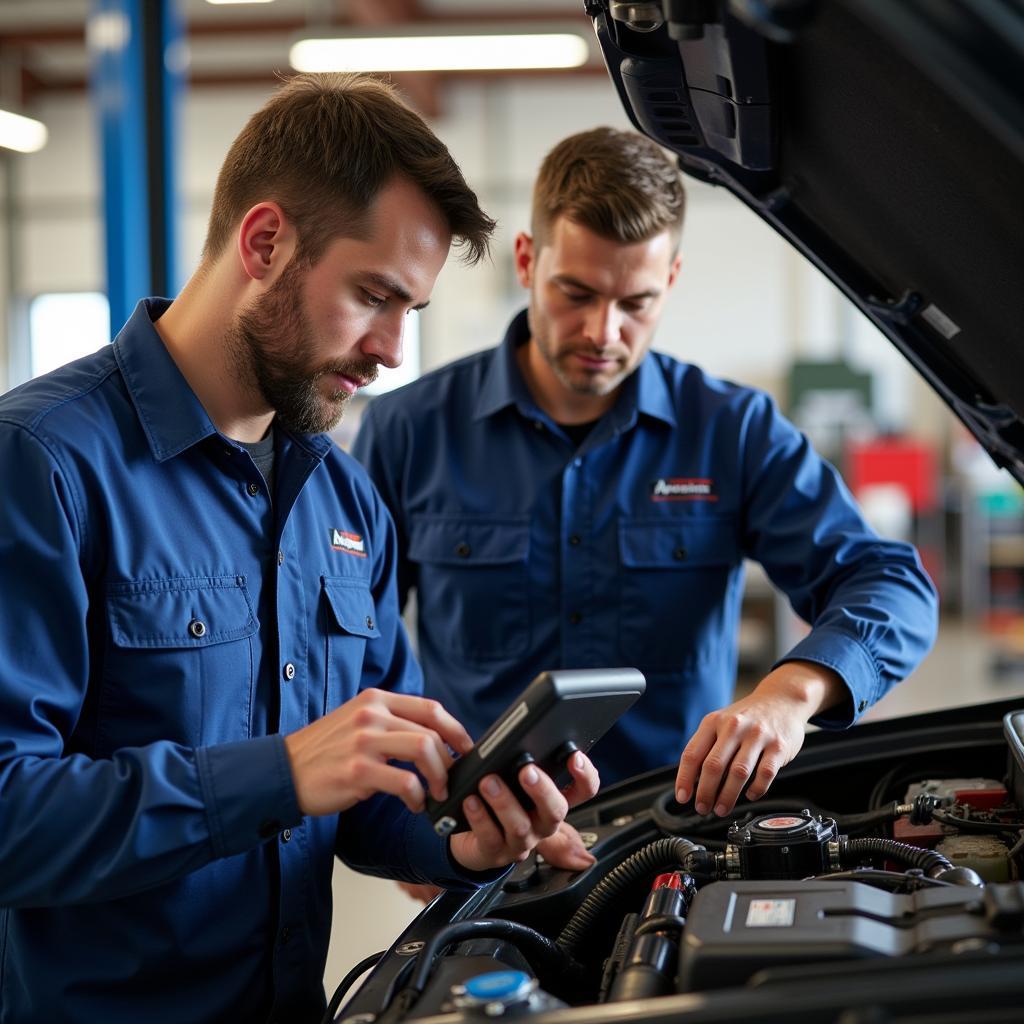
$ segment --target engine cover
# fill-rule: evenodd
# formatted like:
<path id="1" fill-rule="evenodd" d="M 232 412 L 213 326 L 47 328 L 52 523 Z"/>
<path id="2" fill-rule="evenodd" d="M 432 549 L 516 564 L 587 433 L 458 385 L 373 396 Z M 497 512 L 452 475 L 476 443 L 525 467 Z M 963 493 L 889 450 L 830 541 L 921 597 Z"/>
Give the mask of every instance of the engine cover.
<path id="1" fill-rule="evenodd" d="M 690 909 L 680 951 L 680 992 L 743 985 L 754 973 L 767 968 L 821 962 L 895 956 L 949 947 L 963 940 L 998 941 L 1007 939 L 989 924 L 979 890 L 954 886 L 925 889 L 909 895 L 896 894 L 852 881 L 729 881 L 713 883 L 698 891 Z"/>

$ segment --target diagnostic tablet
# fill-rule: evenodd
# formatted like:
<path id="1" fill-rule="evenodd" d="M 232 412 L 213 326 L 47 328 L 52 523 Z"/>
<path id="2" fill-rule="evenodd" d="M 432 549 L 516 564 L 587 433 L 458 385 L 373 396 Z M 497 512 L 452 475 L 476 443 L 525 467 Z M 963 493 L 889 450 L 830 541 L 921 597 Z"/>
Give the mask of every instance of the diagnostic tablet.
<path id="1" fill-rule="evenodd" d="M 645 691 L 646 682 L 641 672 L 633 668 L 551 670 L 538 675 L 467 753 L 458 758 L 448 771 L 448 798 L 439 802 L 428 796 L 426 809 L 437 833 L 443 836 L 468 827 L 461 808 L 465 798 L 476 792 L 482 776 L 493 773 L 499 775 L 528 810 L 534 806 L 516 781 L 520 768 L 533 762 L 561 787 L 572 781 L 565 764 L 574 751 L 586 752 Z"/>

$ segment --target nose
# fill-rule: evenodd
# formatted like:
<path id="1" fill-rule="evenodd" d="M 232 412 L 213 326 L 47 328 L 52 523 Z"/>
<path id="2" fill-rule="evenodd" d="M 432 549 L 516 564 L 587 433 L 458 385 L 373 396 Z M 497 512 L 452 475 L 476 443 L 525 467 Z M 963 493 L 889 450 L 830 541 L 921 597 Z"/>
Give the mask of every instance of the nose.
<path id="1" fill-rule="evenodd" d="M 390 369 L 396 368 L 401 364 L 403 353 L 403 339 L 405 323 L 405 315 L 384 318 L 377 322 L 364 338 L 361 348 L 364 355 L 376 360 L 380 364 Z"/>
<path id="2" fill-rule="evenodd" d="M 584 327 L 584 332 L 587 338 L 598 348 L 603 349 L 617 341 L 620 335 L 622 317 L 614 302 L 608 301 L 595 301 L 587 312 Z"/>

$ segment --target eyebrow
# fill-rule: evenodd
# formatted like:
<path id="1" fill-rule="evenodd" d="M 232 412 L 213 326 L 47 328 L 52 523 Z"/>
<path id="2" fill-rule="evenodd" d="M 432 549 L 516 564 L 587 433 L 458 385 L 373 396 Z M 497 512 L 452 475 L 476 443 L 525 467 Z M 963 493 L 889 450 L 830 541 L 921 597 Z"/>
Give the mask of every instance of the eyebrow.
<path id="1" fill-rule="evenodd" d="M 586 292 L 590 294 L 597 294 L 596 289 L 577 279 L 569 275 L 553 275 L 552 279 L 557 283 L 570 286 Z M 661 289 L 648 289 L 648 290 L 630 295 L 620 297 L 617 301 L 633 301 L 656 297 L 661 293 Z"/>
<path id="2" fill-rule="evenodd" d="M 394 279 L 380 273 L 372 271 L 368 271 L 363 275 L 366 280 L 375 284 L 382 289 L 391 293 L 403 301 L 409 303 L 412 299 L 411 293 Z M 420 311 L 429 305 L 429 300 L 411 307 L 414 311 Z"/>

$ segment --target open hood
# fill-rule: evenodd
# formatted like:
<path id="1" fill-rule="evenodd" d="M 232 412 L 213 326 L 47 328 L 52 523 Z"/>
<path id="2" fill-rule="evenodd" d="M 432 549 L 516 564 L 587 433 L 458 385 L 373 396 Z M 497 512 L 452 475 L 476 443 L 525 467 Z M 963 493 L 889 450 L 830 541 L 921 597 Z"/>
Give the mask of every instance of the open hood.
<path id="1" fill-rule="evenodd" d="M 903 353 L 993 456 L 1024 484 L 1024 1 L 1015 0 L 585 0 L 611 76 L 629 117 L 637 128 L 676 154 L 685 173 L 728 189 L 759 214 L 831 279 Z"/>

